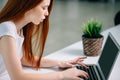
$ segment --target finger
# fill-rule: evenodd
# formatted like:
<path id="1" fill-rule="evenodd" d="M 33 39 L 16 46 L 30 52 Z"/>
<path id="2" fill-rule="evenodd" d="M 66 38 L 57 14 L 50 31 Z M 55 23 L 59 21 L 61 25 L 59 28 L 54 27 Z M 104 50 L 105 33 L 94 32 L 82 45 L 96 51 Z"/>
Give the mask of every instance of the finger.
<path id="1" fill-rule="evenodd" d="M 79 57 L 79 59 L 84 59 L 88 57 L 86 56 L 81 56 L 83 57 Z"/>
<path id="2" fill-rule="evenodd" d="M 78 62 L 80 62 L 84 61 L 84 59 L 79 59 Z"/>
<path id="3" fill-rule="evenodd" d="M 69 63 L 66 63 L 66 67 L 74 67 L 74 65 Z"/>
<path id="4" fill-rule="evenodd" d="M 88 72 L 87 74 L 84 70 L 82 76 L 86 78 L 87 80 L 89 76 L 88 77 Z"/>
<path id="5" fill-rule="evenodd" d="M 71 63 L 75 64 L 80 61 L 80 62 L 84 60 L 79 58 L 81 57 L 79 57 L 73 60 L 71 60 Z"/>
<path id="6" fill-rule="evenodd" d="M 78 61 L 84 61 L 84 59 L 88 57 L 85 56 L 83 57 L 79 57 L 75 60 Z"/>
<path id="7" fill-rule="evenodd" d="M 83 80 L 83 79 L 79 77 L 75 77 L 74 80 Z"/>
<path id="8" fill-rule="evenodd" d="M 88 73 L 84 72 L 86 71 L 80 70 L 80 74 L 82 75 L 78 75 L 87 79 L 88 79 Z"/>
<path id="9" fill-rule="evenodd" d="M 83 57 L 78 57 L 73 60 L 69 61 L 69 63 L 74 64 L 76 64 L 79 60 L 81 62 L 82 61 L 86 58 L 88 57 L 85 56 L 81 56 Z"/>
<path id="10" fill-rule="evenodd" d="M 82 65 L 83 67 L 87 69 L 89 68 L 87 65 L 83 64 Z"/>
<path id="11" fill-rule="evenodd" d="M 76 64 L 76 60 L 72 60 L 68 62 L 71 64 Z"/>
<path id="12" fill-rule="evenodd" d="M 89 68 L 86 64 L 79 62 L 78 63 L 78 64 L 86 68 L 87 70 Z"/>

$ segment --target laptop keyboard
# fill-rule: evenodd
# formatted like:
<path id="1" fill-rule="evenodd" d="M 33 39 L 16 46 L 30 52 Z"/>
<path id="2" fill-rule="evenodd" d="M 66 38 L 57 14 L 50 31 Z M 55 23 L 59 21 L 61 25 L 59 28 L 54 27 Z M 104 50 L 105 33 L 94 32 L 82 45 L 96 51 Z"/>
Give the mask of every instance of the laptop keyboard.
<path id="1" fill-rule="evenodd" d="M 98 78 L 92 65 L 87 66 L 90 68 L 87 69 L 81 66 L 76 66 L 77 69 L 79 69 L 83 70 L 88 73 L 89 77 L 89 79 L 85 79 L 84 77 L 80 76 L 78 76 L 84 80 L 98 80 Z"/>

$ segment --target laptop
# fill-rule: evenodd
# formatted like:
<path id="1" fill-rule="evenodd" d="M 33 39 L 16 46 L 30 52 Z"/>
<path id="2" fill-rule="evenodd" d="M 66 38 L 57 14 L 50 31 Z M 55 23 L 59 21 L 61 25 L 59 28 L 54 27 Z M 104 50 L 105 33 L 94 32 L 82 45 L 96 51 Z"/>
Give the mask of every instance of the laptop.
<path id="1" fill-rule="evenodd" d="M 114 38 L 112 34 L 110 33 L 109 33 L 107 38 L 103 49 L 99 59 L 97 63 L 98 64 L 91 64 L 87 66 L 90 68 L 87 69 L 83 67 L 78 65 L 79 66 L 75 66 L 79 69 L 81 69 L 85 71 L 89 74 L 89 79 L 86 79 L 80 76 L 82 78 L 84 79 L 82 80 L 108 80 L 110 74 L 113 66 L 120 50 L 120 47 L 117 42 Z"/>

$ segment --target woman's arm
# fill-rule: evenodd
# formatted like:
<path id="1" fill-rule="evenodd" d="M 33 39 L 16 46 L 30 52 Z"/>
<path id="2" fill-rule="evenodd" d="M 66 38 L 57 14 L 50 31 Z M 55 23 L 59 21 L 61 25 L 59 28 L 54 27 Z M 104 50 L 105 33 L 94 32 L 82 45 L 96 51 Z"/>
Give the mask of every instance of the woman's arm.
<path id="1" fill-rule="evenodd" d="M 47 67 L 46 68 L 50 67 L 54 67 L 58 66 L 59 68 L 59 66 L 61 62 L 62 61 L 49 59 L 41 58 L 40 67 L 45 67 L 43 68 Z M 32 67 L 32 64 L 27 61 L 24 56 L 23 56 L 21 60 L 22 65 L 28 67 Z M 34 64 L 36 64 L 38 59 L 38 57 L 36 56 L 34 56 L 35 60 Z"/>
<path id="2" fill-rule="evenodd" d="M 50 59 L 41 58 L 40 67 L 44 68 L 57 67 L 73 67 L 73 65 L 68 63 L 66 62 L 68 61 L 63 61 Z M 23 56 L 21 60 L 23 66 L 30 67 L 32 67 L 32 64 L 27 61 L 24 56 Z M 36 60 L 35 61 L 34 63 L 35 65 L 38 59 L 38 57 L 36 56 L 34 56 Z"/>
<path id="3" fill-rule="evenodd" d="M 41 74 L 25 73 L 24 72 L 22 69 L 21 62 L 17 55 L 18 55 L 16 43 L 15 39 L 9 36 L 5 36 L 1 38 L 0 41 L 0 51 L 2 52 L 2 56 L 7 70 L 11 79 L 12 80 L 79 80 L 81 79 L 77 76 L 82 76 L 86 78 L 86 79 L 88 78 L 88 74 L 85 72 L 81 70 L 79 70 L 75 68 L 68 69 L 63 71 L 55 72 Z M 9 46 L 11 47 L 8 47 Z"/>
<path id="4" fill-rule="evenodd" d="M 56 72 L 43 74 L 39 74 L 25 73 L 24 72 L 22 69 L 21 62 L 17 55 L 18 55 L 16 43 L 15 39 L 9 36 L 5 36 L 1 38 L 0 41 L 0 51 L 2 52 L 2 56 L 7 70 L 11 78 L 11 80 L 61 80 L 60 78 L 61 72 Z M 11 47 L 8 47 L 9 46 Z"/>
<path id="5" fill-rule="evenodd" d="M 41 65 L 40 63 L 41 67 L 60 67 L 60 65 L 61 61 L 57 60 L 48 59 L 42 58 L 41 61 Z"/>
<path id="6" fill-rule="evenodd" d="M 47 68 L 50 67 L 48 68 L 53 67 L 65 68 L 70 67 L 74 67 L 75 64 L 78 64 L 85 67 L 86 68 L 88 68 L 86 64 L 83 63 L 83 62 L 86 57 L 87 56 L 82 56 L 84 57 L 78 57 L 72 60 L 67 61 L 63 61 L 51 59 L 48 59 L 42 58 L 40 63 L 40 67 L 44 67 L 45 69 L 45 67 Z M 28 66 L 30 67 L 33 65 L 29 63 L 25 60 L 24 56 L 21 61 L 24 66 Z M 36 55 L 35 58 L 36 59 L 34 63 L 36 64 L 36 63 L 38 59 L 38 58 Z"/>

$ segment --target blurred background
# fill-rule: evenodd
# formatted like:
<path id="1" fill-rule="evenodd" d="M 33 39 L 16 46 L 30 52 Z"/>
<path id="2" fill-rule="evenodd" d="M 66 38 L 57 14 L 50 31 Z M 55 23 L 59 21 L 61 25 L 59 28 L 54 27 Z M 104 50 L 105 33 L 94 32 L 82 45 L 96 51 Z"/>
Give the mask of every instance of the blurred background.
<path id="1" fill-rule="evenodd" d="M 102 23 L 103 25 L 103 31 L 112 27 L 116 27 L 114 25 L 114 19 L 115 15 L 120 9 L 120 1 L 118 0 L 55 0 L 54 3 L 52 12 L 50 18 L 50 28 L 46 44 L 44 54 L 43 56 L 45 56 L 56 51 L 57 51 L 70 45 L 81 40 L 82 33 L 81 26 L 85 23 L 90 19 L 92 18 L 96 19 Z M 0 8 L 1 10 L 7 0 L 0 0 Z"/>

